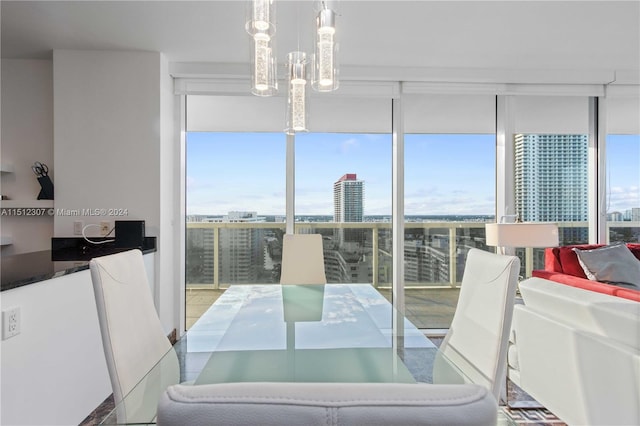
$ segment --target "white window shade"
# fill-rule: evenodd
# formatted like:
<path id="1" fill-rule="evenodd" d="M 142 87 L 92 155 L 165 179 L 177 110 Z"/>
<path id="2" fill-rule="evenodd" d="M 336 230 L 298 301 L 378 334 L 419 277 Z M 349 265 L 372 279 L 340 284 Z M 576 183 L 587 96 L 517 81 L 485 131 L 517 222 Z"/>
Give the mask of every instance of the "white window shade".
<path id="1" fill-rule="evenodd" d="M 495 133 L 495 95 L 464 95 L 432 94 L 430 95 L 404 95 L 402 98 L 405 121 L 405 133 L 434 133 L 487 134 Z"/>
<path id="2" fill-rule="evenodd" d="M 237 132 L 283 132 L 285 125 L 285 112 L 286 98 L 280 97 L 263 98 L 252 96 L 224 96 L 190 95 L 187 98 L 187 131 L 216 132 L 224 131 Z M 368 98 L 357 98 L 327 95 L 310 98 L 308 103 L 309 115 L 308 131 L 315 132 L 376 133 L 389 133 L 391 129 L 391 99 L 378 97 Z"/>
<path id="3" fill-rule="evenodd" d="M 326 95 L 326 97 L 311 98 L 309 102 L 309 132 L 368 133 L 391 133 L 391 110 L 392 100 L 383 98 L 359 98 L 337 97 Z"/>
<path id="4" fill-rule="evenodd" d="M 589 96 L 515 96 L 514 103 L 515 108 L 514 115 L 515 119 L 514 128 L 516 133 L 539 133 L 562 134 L 585 134 L 589 132 L 589 117 L 588 102 Z"/>
<path id="5" fill-rule="evenodd" d="M 281 132 L 284 128 L 284 118 L 286 99 L 282 97 L 225 96 L 189 95 L 187 99 L 187 132 Z"/>
<path id="6" fill-rule="evenodd" d="M 608 97 L 607 102 L 607 133 L 612 134 L 640 134 L 640 97 Z"/>

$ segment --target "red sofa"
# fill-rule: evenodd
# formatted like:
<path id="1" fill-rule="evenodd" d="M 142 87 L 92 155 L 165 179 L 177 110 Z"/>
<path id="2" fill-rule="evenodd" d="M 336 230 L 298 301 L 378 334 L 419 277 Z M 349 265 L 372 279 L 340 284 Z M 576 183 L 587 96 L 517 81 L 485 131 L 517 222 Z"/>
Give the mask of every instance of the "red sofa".
<path id="1" fill-rule="evenodd" d="M 571 286 L 628 299 L 640 302 L 640 291 L 590 280 L 586 276 L 573 249 L 574 248 L 585 250 L 601 247 L 604 245 L 569 245 L 571 246 L 554 247 L 545 249 L 545 269 L 532 271 L 533 276 L 547 279 L 553 281 Z M 640 262 L 640 244 L 634 244 L 628 243 L 627 246 L 634 255 Z"/>

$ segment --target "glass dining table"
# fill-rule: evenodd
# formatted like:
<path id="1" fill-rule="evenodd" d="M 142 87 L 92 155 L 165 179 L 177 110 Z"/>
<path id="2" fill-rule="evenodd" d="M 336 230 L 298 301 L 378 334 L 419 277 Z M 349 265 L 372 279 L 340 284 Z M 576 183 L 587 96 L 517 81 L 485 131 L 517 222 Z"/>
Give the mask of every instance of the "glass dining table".
<path id="1" fill-rule="evenodd" d="M 396 311 L 388 300 L 369 284 L 284 285 L 268 284 L 264 285 L 231 285 L 174 346 L 101 423 L 105 425 L 128 424 L 154 424 L 158 399 L 167 387 L 177 381 L 194 385 L 231 382 L 337 382 L 464 383 L 471 382 L 420 330 Z M 509 424 L 508 417 L 499 411 L 499 424 Z"/>

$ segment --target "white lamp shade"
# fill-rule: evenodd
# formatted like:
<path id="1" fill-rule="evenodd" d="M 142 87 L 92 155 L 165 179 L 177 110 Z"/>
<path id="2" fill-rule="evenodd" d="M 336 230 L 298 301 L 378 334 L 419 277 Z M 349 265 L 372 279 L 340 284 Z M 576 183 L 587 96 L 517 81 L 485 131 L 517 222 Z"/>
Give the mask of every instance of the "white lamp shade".
<path id="1" fill-rule="evenodd" d="M 486 233 L 486 244 L 490 246 L 509 247 L 552 247 L 557 246 L 559 242 L 558 233 L 558 225 L 555 223 L 545 223 L 541 222 L 537 223 L 532 222 L 530 223 L 493 223 L 485 225 Z"/>

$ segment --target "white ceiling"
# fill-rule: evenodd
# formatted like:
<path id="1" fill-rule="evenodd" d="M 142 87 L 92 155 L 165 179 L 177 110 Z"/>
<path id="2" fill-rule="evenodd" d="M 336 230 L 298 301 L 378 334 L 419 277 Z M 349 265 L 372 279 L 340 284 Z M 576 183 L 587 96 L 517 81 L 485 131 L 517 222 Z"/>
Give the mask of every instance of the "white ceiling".
<path id="1" fill-rule="evenodd" d="M 534 74 L 545 82 L 576 81 L 576 76 L 585 76 L 581 82 L 602 83 L 611 78 L 636 84 L 640 82 L 640 1 L 386 1 L 344 0 L 339 3 L 339 59 L 343 73 L 375 78 L 384 73 L 393 74 L 393 79 L 429 79 L 436 74 L 459 75 L 461 79 L 472 72 L 476 80 L 488 79 L 517 80 Z M 174 63 L 244 64 L 249 60 L 249 37 L 243 29 L 246 1 L 1 1 L 1 58 L 51 58 L 52 49 L 114 49 L 161 51 Z M 277 51 L 280 61 L 299 44 L 302 50 L 310 51 L 313 19 L 312 1 L 277 1 Z"/>

